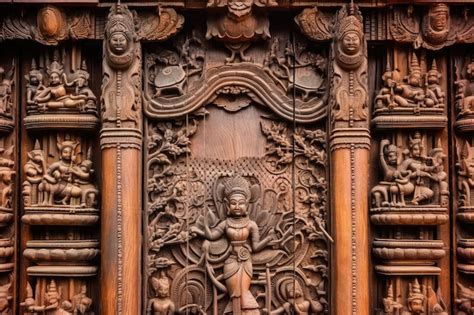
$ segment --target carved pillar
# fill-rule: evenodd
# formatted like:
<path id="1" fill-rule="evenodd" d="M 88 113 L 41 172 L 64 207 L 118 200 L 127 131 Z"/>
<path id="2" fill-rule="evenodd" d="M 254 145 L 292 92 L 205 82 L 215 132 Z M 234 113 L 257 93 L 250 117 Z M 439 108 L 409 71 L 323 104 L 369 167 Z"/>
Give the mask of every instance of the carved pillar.
<path id="1" fill-rule="evenodd" d="M 335 238 L 333 266 L 337 266 L 337 271 L 334 275 L 332 302 L 334 314 L 369 314 L 369 258 L 368 235 L 368 207 L 367 203 L 368 185 L 367 181 L 370 140 L 367 116 L 367 63 L 366 44 L 362 28 L 362 16 L 355 6 L 348 6 L 341 9 L 338 13 L 336 19 L 332 45 L 331 112 L 331 135 L 330 139 L 331 159 L 331 190 L 332 194 L 333 232 Z"/>
<path id="2" fill-rule="evenodd" d="M 102 119 L 101 144 L 103 164 L 102 173 L 102 225 L 101 229 L 102 259 L 102 275 L 101 282 L 102 314 L 140 314 L 141 245 L 140 231 L 141 219 L 141 189 L 141 112 L 141 48 L 134 30 L 133 16 L 126 6 L 118 4 L 111 8 L 105 30 L 102 96 Z"/>

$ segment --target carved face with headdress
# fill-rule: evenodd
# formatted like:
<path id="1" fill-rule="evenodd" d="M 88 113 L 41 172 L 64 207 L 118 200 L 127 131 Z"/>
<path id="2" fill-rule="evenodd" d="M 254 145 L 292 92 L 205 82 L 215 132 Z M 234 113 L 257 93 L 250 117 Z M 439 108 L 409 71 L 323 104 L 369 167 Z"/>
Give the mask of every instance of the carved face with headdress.
<path id="1" fill-rule="evenodd" d="M 170 295 L 170 286 L 169 279 L 166 277 L 159 277 L 161 278 L 152 277 L 151 281 L 152 283 L 153 290 L 155 291 L 156 297 L 161 298 L 168 298 Z"/>
<path id="2" fill-rule="evenodd" d="M 227 180 L 224 187 L 224 200 L 227 205 L 227 214 L 230 216 L 246 216 L 249 202 L 251 195 L 250 189 L 247 180 L 240 176 L 236 176 Z"/>
<path id="3" fill-rule="evenodd" d="M 55 59 L 49 66 L 47 70 L 47 71 L 49 78 L 50 85 L 55 86 L 61 84 L 61 78 L 63 74 L 63 66 L 59 63 L 57 59 Z"/>
<path id="4" fill-rule="evenodd" d="M 421 152 L 423 149 L 421 135 L 419 132 L 416 132 L 413 136 L 412 138 L 410 135 L 409 140 L 409 147 L 411 156 L 415 158 L 419 158 L 421 156 Z"/>
<path id="5" fill-rule="evenodd" d="M 387 158 L 387 163 L 390 165 L 397 165 L 397 148 L 395 145 L 391 144 L 385 147 L 385 154 Z"/>
<path id="6" fill-rule="evenodd" d="M 419 284 L 417 279 L 415 279 L 414 282 L 409 284 L 408 309 L 413 313 L 411 314 L 419 314 L 424 313 L 424 306 L 423 308 L 425 298 L 424 294 L 421 291 L 420 284 Z"/>
<path id="7" fill-rule="evenodd" d="M 110 13 L 108 22 L 106 26 L 106 31 L 107 43 L 111 52 L 117 55 L 121 55 L 125 54 L 128 50 L 130 46 L 133 36 L 133 19 L 130 15 L 128 10 L 124 9 L 121 5 L 116 5 L 115 10 Z"/>
<path id="8" fill-rule="evenodd" d="M 362 23 L 360 15 L 356 15 L 354 6 L 347 9 L 341 10 L 340 16 L 338 18 L 338 24 L 336 34 L 336 40 L 337 48 L 336 57 L 340 64 L 344 65 L 345 68 L 349 68 L 358 67 L 362 61 L 363 43 Z"/>
<path id="9" fill-rule="evenodd" d="M 432 29 L 437 32 L 440 32 L 444 30 L 449 27 L 449 7 L 444 4 L 440 3 L 430 7 L 429 12 L 429 24 Z"/>
<path id="10" fill-rule="evenodd" d="M 247 16 L 251 11 L 253 3 L 253 0 L 229 0 L 228 3 L 228 11 L 232 17 L 239 19 L 240 18 Z"/>
<path id="11" fill-rule="evenodd" d="M 58 144 L 58 148 L 60 152 L 60 158 L 62 161 L 69 162 L 72 160 L 73 154 L 75 149 L 78 144 L 79 143 L 67 140 Z"/>

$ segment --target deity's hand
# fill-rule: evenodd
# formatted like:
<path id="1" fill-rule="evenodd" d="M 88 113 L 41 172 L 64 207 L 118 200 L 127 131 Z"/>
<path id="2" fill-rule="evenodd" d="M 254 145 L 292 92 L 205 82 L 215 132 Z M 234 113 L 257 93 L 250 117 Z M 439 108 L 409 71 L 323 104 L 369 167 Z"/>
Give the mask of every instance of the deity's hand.
<path id="1" fill-rule="evenodd" d="M 189 235 L 191 239 L 192 238 L 197 237 L 197 236 L 202 234 L 202 232 L 198 227 L 194 226 L 192 226 L 189 231 Z"/>

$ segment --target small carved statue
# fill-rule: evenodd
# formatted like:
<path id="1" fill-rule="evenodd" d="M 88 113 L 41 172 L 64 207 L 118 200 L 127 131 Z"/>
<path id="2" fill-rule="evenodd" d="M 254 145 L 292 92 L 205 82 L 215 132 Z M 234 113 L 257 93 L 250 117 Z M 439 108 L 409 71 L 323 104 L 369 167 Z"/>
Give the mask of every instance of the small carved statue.
<path id="1" fill-rule="evenodd" d="M 82 285 L 81 288 L 80 292 L 72 297 L 72 301 L 74 306 L 74 315 L 79 314 L 87 314 L 93 302 L 91 298 L 87 296 L 87 289 L 86 285 Z"/>
<path id="2" fill-rule="evenodd" d="M 456 97 L 455 95 L 456 102 L 456 106 L 458 111 L 458 115 L 462 116 L 468 114 L 474 113 L 474 60 L 472 60 L 467 66 L 465 77 L 465 79 L 458 80 L 455 82 L 456 90 Z"/>
<path id="3" fill-rule="evenodd" d="M 299 282 L 295 280 L 290 279 L 284 287 L 284 292 L 281 293 L 286 302 L 282 306 L 277 309 L 272 311 L 270 314 L 307 315 L 312 314 L 316 315 L 319 314 L 323 314 L 324 308 L 322 304 L 317 301 L 314 301 L 310 298 L 305 297 L 304 292 Z"/>
<path id="4" fill-rule="evenodd" d="M 80 94 L 68 93 L 65 86 L 66 76 L 64 73 L 63 66 L 59 61 L 59 57 L 56 53 L 54 59 L 48 67 L 47 72 L 49 80 L 48 85 L 37 91 L 34 100 L 38 105 L 38 109 L 43 112 L 53 109 L 76 108 L 80 111 L 84 111 L 87 97 L 86 95 Z"/>
<path id="5" fill-rule="evenodd" d="M 440 86 L 440 81 L 441 75 L 437 68 L 436 59 L 433 59 L 431 69 L 427 72 L 426 79 L 426 92 L 425 105 L 428 107 L 444 107 L 445 95 Z"/>
<path id="6" fill-rule="evenodd" d="M 442 206 L 447 206 L 448 198 L 449 194 L 448 183 L 447 184 L 448 176 L 444 169 L 444 162 L 447 156 L 444 154 L 440 144 L 439 144 L 437 148 L 432 149 L 430 154 L 432 162 L 431 175 L 432 173 L 431 179 L 434 183 L 434 188 L 436 189 L 435 194 L 441 200 L 438 200 Z"/>
<path id="7" fill-rule="evenodd" d="M 474 289 L 471 287 L 467 287 L 458 282 L 457 284 L 458 290 L 458 298 L 455 299 L 455 303 L 457 306 L 458 311 L 457 315 L 474 315 Z"/>
<path id="8" fill-rule="evenodd" d="M 15 66 L 13 62 L 10 72 L 6 73 L 3 67 L 0 67 L 0 115 L 11 117 L 12 113 L 13 100 L 12 99 L 12 87 L 14 84 L 14 76 Z"/>
<path id="9" fill-rule="evenodd" d="M 387 289 L 387 295 L 384 299 L 383 297 L 384 314 L 387 315 L 392 315 L 399 314 L 399 310 L 403 307 L 403 305 L 397 302 L 394 298 L 393 289 L 393 285 L 391 284 L 390 283 Z"/>
<path id="10" fill-rule="evenodd" d="M 398 106 L 403 107 L 424 107 L 425 94 L 422 87 L 422 80 L 421 69 L 419 65 L 417 57 L 415 53 L 413 53 L 412 57 L 410 70 L 409 75 L 405 79 L 407 84 L 400 84 L 395 86 L 394 90 L 395 92 L 394 101 Z"/>
<path id="11" fill-rule="evenodd" d="M 27 297 L 25 302 L 21 303 L 21 306 L 24 306 L 28 312 L 34 313 L 41 312 L 42 314 L 53 315 L 73 315 L 67 311 L 63 307 L 66 307 L 70 304 L 68 300 L 61 303 L 61 293 L 59 292 L 54 279 L 53 278 L 48 286 L 47 286 L 45 294 L 45 305 L 37 306 L 33 297 L 33 291 L 30 284 L 28 282 L 27 291 Z"/>
<path id="12" fill-rule="evenodd" d="M 22 189 L 23 187 L 22 193 L 24 200 L 24 204 L 27 206 L 35 205 L 39 203 L 43 198 L 43 194 L 38 188 L 45 174 L 46 170 L 46 162 L 43 151 L 40 147 L 38 140 L 36 140 L 35 145 L 33 150 L 27 153 L 28 160 L 24 166 L 24 171 L 26 179 L 23 183 Z"/>
<path id="13" fill-rule="evenodd" d="M 425 313 L 424 305 L 426 297 L 421 291 L 421 287 L 416 277 L 413 282 L 409 284 L 409 293 L 407 301 L 407 305 L 408 311 L 403 311 L 401 315 L 417 315 Z"/>
<path id="14" fill-rule="evenodd" d="M 76 70 L 73 74 L 69 76 L 70 81 L 69 82 L 67 76 L 64 76 L 66 86 L 71 86 L 76 88 L 74 94 L 77 95 L 85 96 L 85 104 L 83 108 L 86 111 L 90 110 L 95 111 L 96 107 L 97 98 L 92 91 L 89 86 L 89 79 L 90 75 L 87 69 L 87 65 L 85 60 L 82 60 L 81 67 L 80 69 Z"/>
<path id="15" fill-rule="evenodd" d="M 152 315 L 170 315 L 175 314 L 175 307 L 174 303 L 170 300 L 170 281 L 162 269 L 160 273 L 159 277 L 152 277 L 151 280 L 152 287 L 155 293 L 155 297 L 149 300 L 147 310 L 147 314 Z"/>
<path id="16" fill-rule="evenodd" d="M 459 156 L 459 161 L 456 165 L 458 169 L 458 181 L 459 201 L 460 206 L 471 206 L 471 189 L 474 188 L 474 162 L 472 159 L 470 149 L 471 151 L 468 141 L 465 142 L 461 149 Z"/>
<path id="17" fill-rule="evenodd" d="M 24 170 L 26 174 L 26 179 L 23 185 L 23 194 L 25 205 L 30 206 L 39 206 L 37 205 L 50 206 L 60 204 L 64 206 L 85 207 L 92 207 L 96 206 L 97 202 L 98 189 L 92 182 L 94 172 L 91 157 L 91 148 L 87 152 L 86 159 L 79 163 L 76 151 L 80 144 L 78 141 L 72 141 L 68 139 L 61 141 L 58 139 L 57 145 L 59 153 L 58 161 L 52 163 L 48 166 L 42 150 L 40 149 L 38 140 L 33 151 L 28 153 L 28 162 L 24 165 Z"/>
<path id="18" fill-rule="evenodd" d="M 384 176 L 384 180 L 374 187 L 371 191 L 373 198 L 373 206 L 377 207 L 388 206 L 405 206 L 405 201 L 404 196 L 412 191 L 413 191 L 413 186 L 408 176 L 408 172 L 403 172 L 399 170 L 398 163 L 397 147 L 389 142 L 389 141 L 385 139 L 380 142 L 380 163 Z"/>
<path id="19" fill-rule="evenodd" d="M 391 70 L 390 64 L 387 62 L 386 70 L 382 77 L 383 83 L 384 81 L 384 86 L 380 90 L 378 94 L 375 98 L 375 108 L 380 109 L 386 107 L 392 109 L 398 105 L 394 101 L 394 91 L 395 87 L 399 84 L 400 80 L 400 74 L 398 70 Z"/>
<path id="20" fill-rule="evenodd" d="M 35 100 L 35 96 L 39 90 L 45 89 L 42 83 L 43 79 L 43 73 L 37 69 L 36 63 L 35 59 L 32 59 L 31 68 L 28 74 L 25 78 L 27 82 L 27 95 L 26 99 L 27 107 L 27 111 L 33 111 L 37 110 L 38 105 Z"/>
<path id="21" fill-rule="evenodd" d="M 407 156 L 401 164 L 401 168 L 402 172 L 410 173 L 410 178 L 414 180 L 414 186 L 409 189 L 406 193 L 407 195 L 413 193 L 413 198 L 411 202 L 412 204 L 417 205 L 421 202 L 430 199 L 434 194 L 433 190 L 429 188 L 429 179 L 433 177 L 429 172 L 433 168 L 428 167 L 424 161 L 426 159 L 421 155 L 423 149 L 421 135 L 418 131 L 409 137 Z"/>
<path id="22" fill-rule="evenodd" d="M 13 279 L 12 275 L 11 277 L 10 275 L 9 282 L 4 285 L 0 286 L 0 314 L 4 315 L 2 314 L 8 315 L 6 314 L 11 314 L 10 301 L 12 298 L 10 291 L 10 288 L 12 284 Z"/>
<path id="23" fill-rule="evenodd" d="M 7 208 L 11 208 L 14 179 L 16 173 L 13 169 L 15 164 L 14 161 L 8 158 L 0 157 L 0 181 L 3 185 L 0 195 L 0 207 Z M 6 150 L 0 149 L 0 152 L 8 152 L 8 155 L 12 155 L 13 146 Z"/>
<path id="24" fill-rule="evenodd" d="M 252 252 L 259 252 L 267 246 L 271 245 L 271 241 L 275 240 L 275 232 L 271 233 L 265 238 L 261 240 L 259 233 L 259 228 L 255 222 L 248 217 L 248 207 L 251 194 L 249 184 L 246 179 L 240 176 L 234 176 L 226 181 L 224 185 L 224 199 L 227 209 L 227 218 L 221 222 L 211 230 L 208 224 L 208 220 L 206 214 L 204 217 L 204 231 L 194 226 L 191 228 L 191 232 L 209 240 L 214 241 L 226 237 L 231 246 L 231 251 L 230 256 L 224 261 L 224 271 L 223 276 L 230 300 L 225 309 L 224 314 L 260 314 L 259 305 L 250 290 L 250 287 L 253 274 Z"/>

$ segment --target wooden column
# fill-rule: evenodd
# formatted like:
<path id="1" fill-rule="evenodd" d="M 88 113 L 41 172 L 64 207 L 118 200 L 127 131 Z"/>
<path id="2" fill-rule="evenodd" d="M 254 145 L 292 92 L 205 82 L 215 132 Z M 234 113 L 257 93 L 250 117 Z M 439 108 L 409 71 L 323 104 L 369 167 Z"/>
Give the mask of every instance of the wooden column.
<path id="1" fill-rule="evenodd" d="M 101 138 L 102 160 L 102 190 L 101 271 L 101 314 L 140 314 L 141 270 L 141 133 L 141 49 L 134 30 L 133 16 L 126 6 L 118 4 L 111 8 L 105 30 L 103 71 L 104 79 L 102 89 L 102 123 Z"/>
<path id="2" fill-rule="evenodd" d="M 330 139 L 331 159 L 331 192 L 333 220 L 333 233 L 335 241 L 333 255 L 333 291 L 332 298 L 333 314 L 343 315 L 350 314 L 370 314 L 369 284 L 368 207 L 367 203 L 368 189 L 368 168 L 370 141 L 367 112 L 367 54 L 363 31 L 362 16 L 355 6 L 342 7 L 337 16 L 332 44 L 331 87 L 331 135 Z"/>

